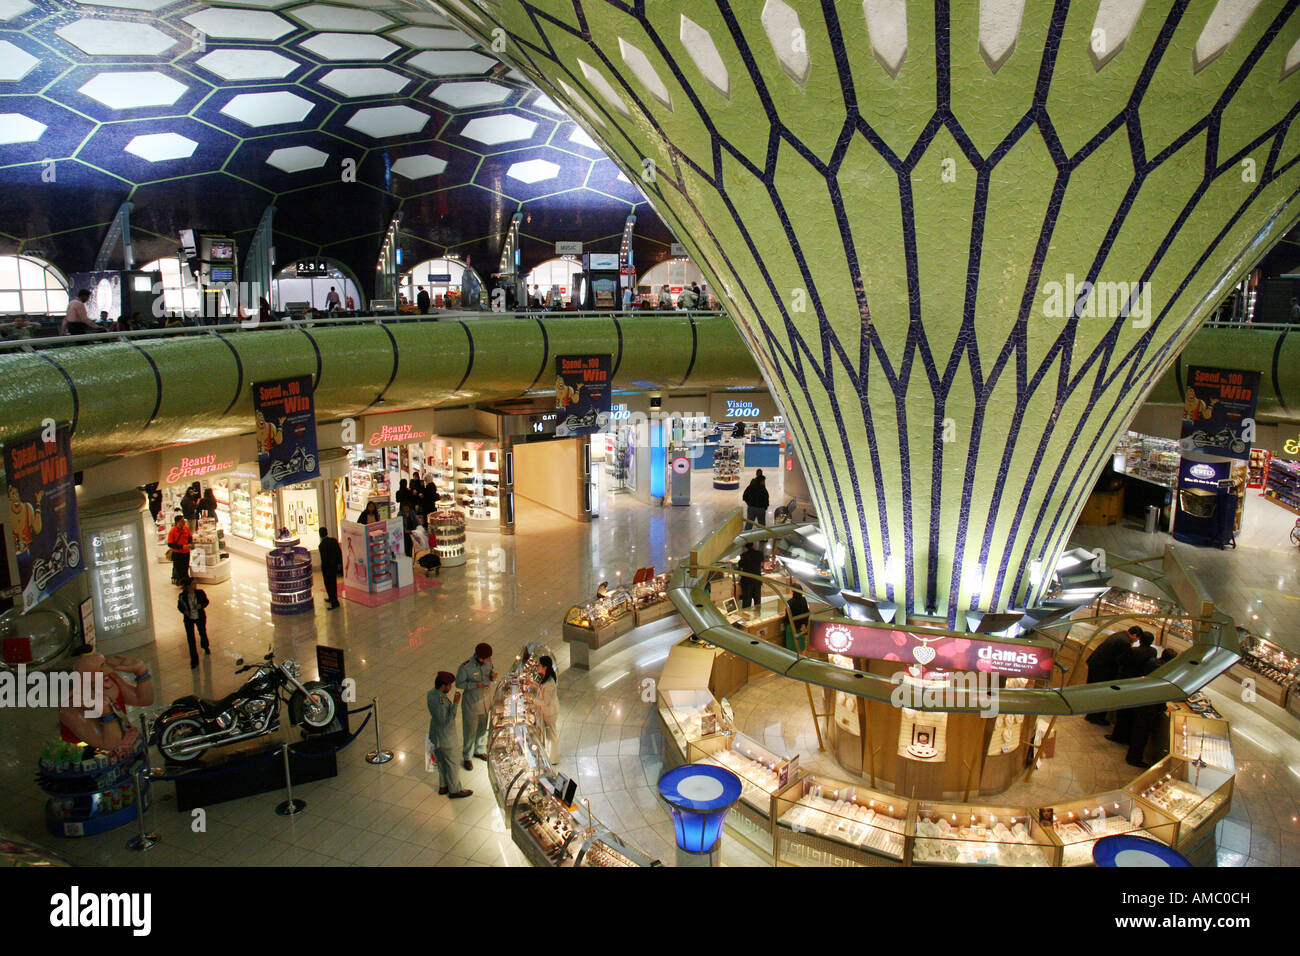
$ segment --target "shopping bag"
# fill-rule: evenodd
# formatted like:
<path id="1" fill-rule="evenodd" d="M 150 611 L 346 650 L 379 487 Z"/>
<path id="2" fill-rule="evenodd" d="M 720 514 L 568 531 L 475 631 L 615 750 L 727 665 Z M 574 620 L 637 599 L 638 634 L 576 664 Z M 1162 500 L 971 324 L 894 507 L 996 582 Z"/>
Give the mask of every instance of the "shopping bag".
<path id="1" fill-rule="evenodd" d="M 431 773 L 436 771 L 435 748 L 431 740 L 426 735 L 425 758 L 425 767 L 426 771 Z"/>

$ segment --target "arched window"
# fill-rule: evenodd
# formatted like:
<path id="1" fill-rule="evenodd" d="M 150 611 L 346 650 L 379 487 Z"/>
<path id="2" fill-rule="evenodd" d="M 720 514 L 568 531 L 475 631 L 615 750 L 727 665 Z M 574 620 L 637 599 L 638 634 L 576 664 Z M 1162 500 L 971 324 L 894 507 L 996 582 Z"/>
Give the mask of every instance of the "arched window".
<path id="1" fill-rule="evenodd" d="M 304 302 L 312 309 L 324 311 L 328 309 L 328 299 L 331 287 L 338 292 L 341 311 L 355 311 L 364 309 L 364 301 L 356 282 L 338 264 L 328 260 L 314 260 L 324 262 L 328 268 L 325 276 L 297 276 L 297 264 L 279 270 L 272 283 L 272 307 L 280 311 L 297 311 Z M 347 303 L 351 298 L 353 305 L 350 310 Z"/>
<path id="2" fill-rule="evenodd" d="M 638 279 L 637 289 L 641 294 L 657 296 L 664 285 L 669 286 L 674 302 L 679 291 L 693 282 L 697 283 L 703 288 L 706 284 L 702 272 L 690 259 L 674 258 L 657 264 Z"/>
<path id="3" fill-rule="evenodd" d="M 438 258 L 422 261 L 402 276 L 398 291 L 400 295 L 405 296 L 408 304 L 415 305 L 420 289 L 427 291 L 435 304 L 439 296 L 446 297 L 450 291 L 459 296 L 464 293 L 467 272 L 476 279 L 475 288 L 481 288 L 482 284 L 475 271 L 456 258 Z"/>
<path id="4" fill-rule="evenodd" d="M 567 303 L 578 293 L 573 280 L 574 275 L 582 270 L 581 262 L 577 258 L 568 256 L 545 261 L 534 268 L 525 279 L 526 290 L 530 295 L 535 294 L 544 300 L 548 298 L 552 288 L 557 286 L 563 300 Z"/>
<path id="5" fill-rule="evenodd" d="M 199 290 L 192 276 L 187 269 L 182 269 L 179 259 L 175 257 L 165 257 L 153 261 L 140 267 L 141 271 L 158 273 L 162 284 L 162 314 L 155 315 L 154 319 L 164 319 L 166 314 L 173 313 L 180 315 L 197 315 L 200 310 L 200 301 Z"/>
<path id="6" fill-rule="evenodd" d="M 69 297 L 67 281 L 55 267 L 41 259 L 26 255 L 0 255 L 0 314 L 28 314 L 61 315 L 66 312 Z"/>

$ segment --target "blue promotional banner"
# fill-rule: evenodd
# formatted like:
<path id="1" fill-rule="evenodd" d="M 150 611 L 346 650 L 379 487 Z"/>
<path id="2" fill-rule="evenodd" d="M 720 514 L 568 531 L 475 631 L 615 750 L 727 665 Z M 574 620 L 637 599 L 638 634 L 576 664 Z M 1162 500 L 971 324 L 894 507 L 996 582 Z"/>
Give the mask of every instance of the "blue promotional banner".
<path id="1" fill-rule="evenodd" d="M 311 375 L 295 377 L 253 384 L 253 389 L 261 490 L 268 491 L 320 477 Z"/>
<path id="2" fill-rule="evenodd" d="M 11 548 L 15 556 L 24 612 L 33 607 L 84 571 L 68 426 L 59 426 L 51 432 L 41 432 L 8 444 L 4 449 L 4 464 L 8 487 L 8 526 Z"/>
<path id="3" fill-rule="evenodd" d="M 1188 366 L 1180 446 L 1182 453 L 1199 453 L 1243 460 L 1248 459 L 1251 445 L 1254 440 L 1254 427 L 1260 372 L 1254 371 Z"/>
<path id="4" fill-rule="evenodd" d="M 556 408 L 559 418 L 555 431 L 555 436 L 564 437 L 595 433 L 604 430 L 609 421 L 611 409 L 611 354 L 598 355 L 561 355 L 556 357 Z"/>

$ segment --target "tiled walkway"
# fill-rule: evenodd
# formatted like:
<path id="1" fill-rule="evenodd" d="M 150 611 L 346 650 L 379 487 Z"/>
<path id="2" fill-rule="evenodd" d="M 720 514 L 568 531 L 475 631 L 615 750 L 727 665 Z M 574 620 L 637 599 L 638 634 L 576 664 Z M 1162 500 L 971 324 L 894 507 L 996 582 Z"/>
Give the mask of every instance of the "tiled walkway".
<path id="1" fill-rule="evenodd" d="M 373 609 L 351 603 L 298 619 L 274 620 L 267 609 L 264 572 L 256 562 L 242 561 L 230 583 L 208 587 L 213 653 L 192 676 L 166 566 L 158 565 L 152 583 L 158 642 L 138 650 L 157 676 L 159 705 L 189 692 L 213 697 L 237 687 L 234 659 L 263 654 L 268 645 L 311 666 L 315 642 L 343 648 L 362 703 L 379 697 L 384 745 L 397 752 L 395 761 L 376 768 L 361 758 L 374 744 L 369 732 L 340 756 L 338 777 L 294 788 L 309 806 L 301 817 L 281 818 L 272 811 L 284 794 L 268 794 L 207 808 L 205 832 L 196 832 L 190 813 L 177 813 L 167 784 L 148 822 L 164 841 L 145 855 L 125 851 L 126 830 L 81 840 L 51 838 L 43 828 L 43 797 L 31 784 L 41 744 L 57 733 L 52 712 L 0 711 L 0 826 L 57 849 L 77 863 L 131 865 L 520 865 L 480 763 L 467 777 L 475 796 L 455 803 L 437 795 L 437 778 L 423 770 L 423 745 L 428 719 L 423 698 L 437 669 L 454 670 L 479 640 L 493 643 L 500 671 L 526 639 L 549 642 L 560 670 L 560 768 L 575 774 L 595 813 L 626 838 L 666 863 L 673 862 L 670 824 L 652 789 L 661 769 L 661 748 L 651 704 L 641 700 L 641 680 L 658 676 L 669 647 L 683 632 L 666 631 L 628 647 L 590 671 L 570 670 L 559 627 L 565 610 L 593 593 L 597 583 L 651 564 L 662 569 L 719 521 L 737 498 L 701 488 L 690 508 L 650 508 L 621 495 L 607 499 L 601 518 L 586 526 L 524 504 L 515 537 L 470 534 L 465 567 L 443 570 L 441 586 Z M 1232 818 L 1220 829 L 1221 863 L 1300 863 L 1300 828 L 1295 821 L 1300 785 L 1300 742 L 1233 700 L 1215 699 L 1233 719 L 1240 771 Z M 1272 598 L 1279 577 L 1294 594 L 1299 575 L 1293 555 L 1245 548 L 1236 553 L 1205 553 L 1206 583 L 1230 601 L 1237 586 L 1259 589 L 1262 606 L 1278 615 L 1272 629 L 1300 646 L 1300 624 L 1287 596 Z M 735 697 L 743 728 L 777 746 L 801 752 L 807 765 L 834 773 L 829 756 L 817 755 L 804 693 L 770 676 Z M 1034 786 L 1056 786 L 1063 795 L 1111 786 L 1130 778 L 1113 747 L 1077 738 L 1090 757 L 1069 767 L 1060 759 Z M 1133 532 L 1081 528 L 1080 542 L 1133 552 Z M 760 862 L 732 842 L 723 857 L 732 866 Z M 1080 725 L 1081 736 L 1099 729 Z"/>

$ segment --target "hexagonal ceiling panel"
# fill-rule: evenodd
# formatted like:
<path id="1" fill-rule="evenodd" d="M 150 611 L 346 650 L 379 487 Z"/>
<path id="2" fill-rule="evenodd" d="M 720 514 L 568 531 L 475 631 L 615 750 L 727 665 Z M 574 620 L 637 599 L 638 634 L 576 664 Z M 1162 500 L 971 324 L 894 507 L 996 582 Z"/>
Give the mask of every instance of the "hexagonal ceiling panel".
<path id="1" fill-rule="evenodd" d="M 497 145 L 503 143 L 530 139 L 538 126 L 536 122 L 511 114 L 497 114 L 491 116 L 476 118 L 467 123 L 461 132 L 461 136 L 489 145 Z"/>
<path id="2" fill-rule="evenodd" d="M 333 255 L 366 282 L 392 216 L 402 210 L 404 259 L 414 262 L 454 251 L 485 275 L 496 270 L 505 228 L 516 211 L 532 224 L 524 237 L 524 268 L 552 255 L 556 238 L 601 243 L 620 234 L 628 212 L 638 214 L 635 255 L 644 268 L 667 256 L 671 237 L 634 185 L 617 182 L 618 168 L 594 144 L 587 133 L 599 114 L 574 122 L 551 100 L 424 0 L 93 0 L 63 5 L 51 0 L 0 0 L 0 253 L 35 248 L 66 272 L 88 269 L 118 205 L 129 199 L 137 259 L 174 254 L 178 228 L 222 230 L 245 249 L 265 208 L 276 204 L 274 245 L 281 259 Z M 59 191 L 29 189 L 48 159 L 58 172 Z M 478 17 L 470 3 L 459 12 Z"/>
<path id="3" fill-rule="evenodd" d="M 240 94 L 233 97 L 220 111 L 252 127 L 259 127 L 301 122 L 310 113 L 313 103 L 287 91 Z"/>
<path id="4" fill-rule="evenodd" d="M 191 157 L 198 145 L 197 141 L 175 133 L 160 133 L 135 136 L 124 149 L 150 162 L 159 162 Z"/>

